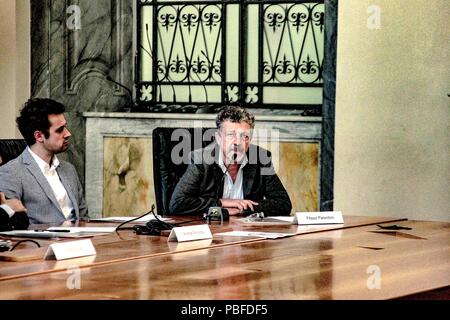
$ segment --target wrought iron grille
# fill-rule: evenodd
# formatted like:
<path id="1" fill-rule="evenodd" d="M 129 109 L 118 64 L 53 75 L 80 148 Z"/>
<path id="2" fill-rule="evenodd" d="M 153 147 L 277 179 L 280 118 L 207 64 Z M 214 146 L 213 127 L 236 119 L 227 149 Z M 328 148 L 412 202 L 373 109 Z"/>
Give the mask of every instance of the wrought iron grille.
<path id="1" fill-rule="evenodd" d="M 323 81 L 324 1 L 293 0 L 289 1 L 233 0 L 137 0 L 137 23 L 136 110 L 141 111 L 172 111 L 195 112 L 205 107 L 218 107 L 228 104 L 243 105 L 258 108 L 290 108 L 308 110 L 314 114 L 321 114 Z"/>

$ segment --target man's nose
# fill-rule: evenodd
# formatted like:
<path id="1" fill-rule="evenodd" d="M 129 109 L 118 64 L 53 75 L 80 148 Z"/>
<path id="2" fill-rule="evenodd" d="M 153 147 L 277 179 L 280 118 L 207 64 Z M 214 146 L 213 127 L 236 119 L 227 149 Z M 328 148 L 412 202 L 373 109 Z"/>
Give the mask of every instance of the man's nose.
<path id="1" fill-rule="evenodd" d="M 238 151 L 242 151 L 243 149 L 243 143 L 234 143 L 233 145 L 233 149 Z"/>
<path id="2" fill-rule="evenodd" d="M 69 138 L 71 136 L 71 132 L 66 128 L 65 130 L 66 130 L 65 138 Z"/>

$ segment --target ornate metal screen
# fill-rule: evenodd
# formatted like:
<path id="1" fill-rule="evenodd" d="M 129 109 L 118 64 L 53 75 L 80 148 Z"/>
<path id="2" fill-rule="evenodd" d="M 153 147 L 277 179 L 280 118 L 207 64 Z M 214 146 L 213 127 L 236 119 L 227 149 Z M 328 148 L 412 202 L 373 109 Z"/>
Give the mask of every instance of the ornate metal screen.
<path id="1" fill-rule="evenodd" d="M 137 44 L 136 89 L 137 111 L 195 111 L 206 106 L 222 106 L 226 104 L 234 104 L 257 108 L 292 108 L 304 110 L 314 114 L 321 114 L 323 80 L 324 1 L 306 1 L 214 0 L 137 0 Z"/>

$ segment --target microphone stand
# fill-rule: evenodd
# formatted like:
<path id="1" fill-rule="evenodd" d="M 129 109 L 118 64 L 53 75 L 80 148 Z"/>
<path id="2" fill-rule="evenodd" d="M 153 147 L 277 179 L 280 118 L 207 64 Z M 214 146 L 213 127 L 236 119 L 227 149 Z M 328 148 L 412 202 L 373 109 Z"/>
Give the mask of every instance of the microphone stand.
<path id="1" fill-rule="evenodd" d="M 219 206 L 215 206 L 217 207 L 210 207 L 207 214 L 205 214 L 205 218 L 209 221 L 207 222 L 214 221 L 225 221 L 229 220 L 229 215 L 228 210 Z M 228 171 L 231 165 L 233 164 L 237 157 L 237 153 L 233 153 L 233 162 L 227 165 L 225 171 L 222 175 L 221 179 L 216 189 L 216 203 L 220 202 L 219 201 L 219 194 L 220 186 L 223 185 L 223 182 Z"/>

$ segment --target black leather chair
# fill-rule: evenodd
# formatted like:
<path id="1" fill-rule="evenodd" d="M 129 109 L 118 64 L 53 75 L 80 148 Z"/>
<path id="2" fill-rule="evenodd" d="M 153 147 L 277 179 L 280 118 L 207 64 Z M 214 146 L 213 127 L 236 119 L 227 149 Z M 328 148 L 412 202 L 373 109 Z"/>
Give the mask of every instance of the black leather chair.
<path id="1" fill-rule="evenodd" d="M 153 170 L 154 186 L 156 201 L 157 213 L 162 216 L 169 215 L 169 203 L 175 187 L 179 180 L 186 170 L 189 163 L 189 152 L 196 149 L 202 148 L 214 141 L 215 128 L 164 128 L 160 127 L 153 130 L 152 136 L 153 144 Z"/>
<path id="2" fill-rule="evenodd" d="M 9 161 L 15 158 L 21 154 L 26 147 L 27 145 L 24 139 L 0 139 L 0 158 L 1 156 L 0 166 L 5 164 Z"/>

